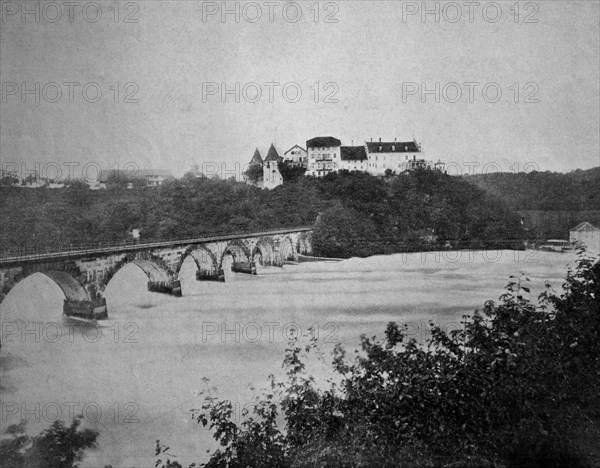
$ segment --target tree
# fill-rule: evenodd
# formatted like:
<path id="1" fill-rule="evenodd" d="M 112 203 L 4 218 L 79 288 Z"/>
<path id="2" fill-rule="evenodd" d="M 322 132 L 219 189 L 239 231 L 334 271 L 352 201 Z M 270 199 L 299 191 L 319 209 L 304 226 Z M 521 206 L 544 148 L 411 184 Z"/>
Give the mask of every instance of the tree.
<path id="1" fill-rule="evenodd" d="M 248 167 L 249 168 L 245 171 L 244 176 L 251 182 L 256 183 L 263 180 L 263 169 L 262 165 L 257 165 L 253 164 Z"/>
<path id="2" fill-rule="evenodd" d="M 347 258 L 353 256 L 367 256 L 375 254 L 380 247 L 378 243 L 378 235 L 372 221 L 360 213 L 338 203 L 324 212 L 317 218 L 313 234 L 312 244 L 315 255 L 326 257 Z"/>
<path id="3" fill-rule="evenodd" d="M 31 437 L 24 434 L 25 428 L 25 422 L 18 425 L 9 426 L 5 433 L 11 437 L 0 440 L 0 467 L 13 468 L 78 468 L 77 464 L 83 457 L 85 450 L 96 447 L 97 432 L 89 429 L 80 429 L 81 420 L 77 418 L 67 427 L 61 420 L 56 421 L 47 429 L 37 436 Z"/>

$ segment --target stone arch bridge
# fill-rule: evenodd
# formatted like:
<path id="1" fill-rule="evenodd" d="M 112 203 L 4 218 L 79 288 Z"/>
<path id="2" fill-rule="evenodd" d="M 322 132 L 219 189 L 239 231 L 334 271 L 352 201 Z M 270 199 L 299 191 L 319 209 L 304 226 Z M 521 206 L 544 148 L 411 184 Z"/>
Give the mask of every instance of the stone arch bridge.
<path id="1" fill-rule="evenodd" d="M 135 244 L 89 249 L 80 249 L 60 252 L 0 258 L 0 303 L 18 282 L 35 273 L 42 273 L 55 282 L 65 295 L 64 311 L 66 315 L 95 319 L 108 317 L 104 291 L 114 274 L 125 265 L 132 263 L 139 267 L 148 277 L 148 290 L 181 297 L 179 273 L 184 261 L 190 256 L 197 266 L 196 279 L 200 281 L 224 281 L 224 267 L 236 272 L 256 274 L 256 264 L 282 266 L 285 261 L 298 259 L 298 254 L 310 254 L 312 250 L 311 243 L 312 226 L 260 232 L 209 237 L 205 238 Z"/>

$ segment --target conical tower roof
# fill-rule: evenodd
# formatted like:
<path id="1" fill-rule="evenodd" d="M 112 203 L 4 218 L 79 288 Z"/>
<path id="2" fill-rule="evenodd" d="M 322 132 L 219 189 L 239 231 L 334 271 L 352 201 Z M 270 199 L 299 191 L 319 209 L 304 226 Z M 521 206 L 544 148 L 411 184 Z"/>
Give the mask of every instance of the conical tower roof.
<path id="1" fill-rule="evenodd" d="M 279 162 L 281 158 L 278 153 L 274 146 L 273 142 L 270 147 L 266 159 L 265 157 L 265 161 L 274 161 Z"/>
<path id="2" fill-rule="evenodd" d="M 262 165 L 263 164 L 263 160 L 258 149 L 256 149 L 252 158 L 250 162 L 251 165 L 258 164 Z"/>

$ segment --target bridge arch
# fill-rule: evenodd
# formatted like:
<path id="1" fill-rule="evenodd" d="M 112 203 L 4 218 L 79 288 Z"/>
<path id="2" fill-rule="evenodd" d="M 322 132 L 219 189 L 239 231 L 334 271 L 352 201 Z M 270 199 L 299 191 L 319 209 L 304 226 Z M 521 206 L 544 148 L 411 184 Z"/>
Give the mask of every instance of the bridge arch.
<path id="1" fill-rule="evenodd" d="M 256 243 L 252 251 L 252 262 L 258 263 L 262 265 L 273 265 L 276 259 L 275 254 L 274 243 L 272 239 L 260 238 Z"/>
<path id="2" fill-rule="evenodd" d="M 101 290 L 104 291 L 115 274 L 129 263 L 133 264 L 142 270 L 148 278 L 148 289 L 157 292 L 166 292 L 171 293 L 171 291 L 162 290 L 172 288 L 172 285 L 174 277 L 173 273 L 162 259 L 150 254 L 142 256 L 130 254 L 125 256 L 110 269 L 106 273 L 103 278 L 101 284 Z"/>
<path id="3" fill-rule="evenodd" d="M 203 244 L 189 246 L 181 257 L 174 273 L 178 276 L 183 264 L 188 257 L 191 257 L 194 261 L 198 270 L 205 273 L 214 274 L 218 272 L 219 268 L 219 260 L 213 251 Z"/>
<path id="4" fill-rule="evenodd" d="M 296 251 L 298 254 L 302 254 L 306 255 L 311 253 L 312 250 L 311 245 L 310 233 L 306 232 L 302 232 L 298 235 L 298 239 L 296 245 Z"/>
<path id="5" fill-rule="evenodd" d="M 0 304 L 4 299 L 16 285 L 25 279 L 35 274 L 41 274 L 52 280 L 61 290 L 67 300 L 83 302 L 91 299 L 90 295 L 82 283 L 71 274 L 65 271 L 55 270 L 33 269 L 18 274 L 14 277 L 6 281 L 0 297 Z"/>
<path id="6" fill-rule="evenodd" d="M 223 251 L 220 260 L 219 265 L 219 269 L 223 269 L 223 263 L 227 255 L 231 255 L 236 263 L 247 263 L 251 262 L 252 254 L 250 250 L 246 244 L 242 241 L 237 239 L 229 242 Z"/>
<path id="7" fill-rule="evenodd" d="M 280 241 L 279 250 L 279 254 L 282 261 L 291 260 L 297 260 L 297 253 L 292 238 L 289 236 L 284 236 Z"/>

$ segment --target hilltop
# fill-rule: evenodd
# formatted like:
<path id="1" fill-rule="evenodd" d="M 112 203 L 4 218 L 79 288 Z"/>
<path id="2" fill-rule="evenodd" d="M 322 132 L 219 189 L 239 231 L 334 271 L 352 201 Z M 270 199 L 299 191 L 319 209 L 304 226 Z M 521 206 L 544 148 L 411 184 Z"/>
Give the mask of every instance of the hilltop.
<path id="1" fill-rule="evenodd" d="M 342 171 L 322 178 L 302 177 L 268 192 L 241 182 L 191 177 L 166 182 L 160 187 L 116 188 L 104 191 L 91 191 L 75 185 L 61 190 L 40 189 L 32 190 L 15 187 L 2 188 L 0 239 L 2 251 L 44 247 L 50 249 L 66 247 L 70 244 L 113 243 L 131 240 L 131 229 L 140 229 L 142 241 L 203 236 L 221 232 L 257 231 L 274 228 L 316 224 L 315 249 L 319 255 L 348 257 L 415 250 L 468 247 L 481 248 L 521 247 L 524 233 L 520 225 L 520 218 L 512 212 L 505 203 L 466 181 L 433 170 L 423 169 L 409 174 L 382 178 L 359 172 Z"/>
<path id="2" fill-rule="evenodd" d="M 600 225 L 600 166 L 587 170 L 576 170 L 567 174 L 552 172 L 509 173 L 497 173 L 482 175 L 466 176 L 465 179 L 484 190 L 489 194 L 500 199 L 523 217 L 525 226 L 529 228 L 533 237 L 553 238 L 551 237 L 568 238 L 569 229 L 584 221 L 588 221 L 596 225 Z"/>

